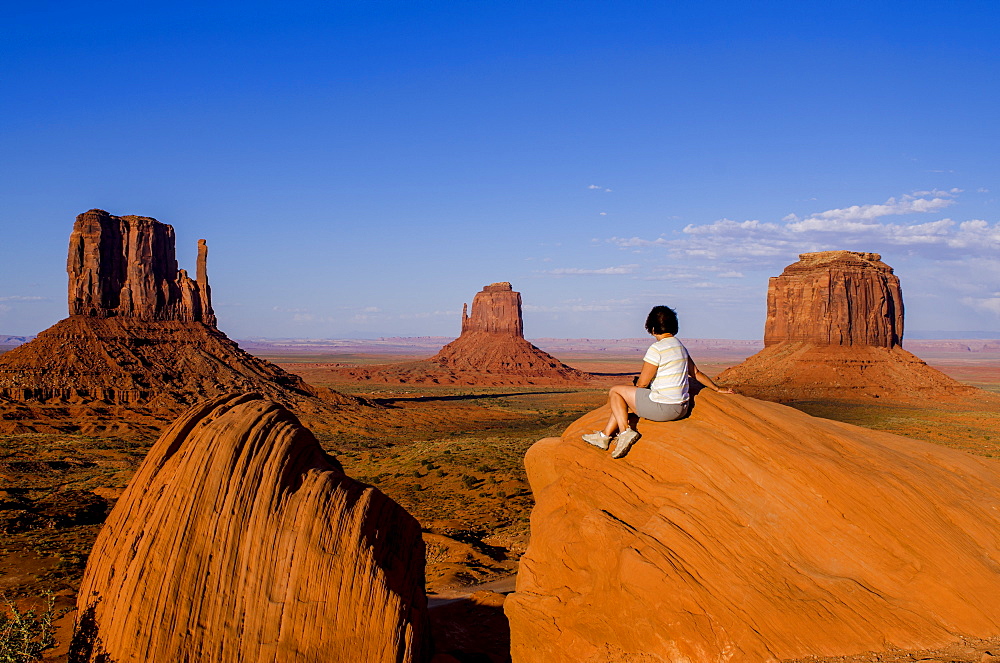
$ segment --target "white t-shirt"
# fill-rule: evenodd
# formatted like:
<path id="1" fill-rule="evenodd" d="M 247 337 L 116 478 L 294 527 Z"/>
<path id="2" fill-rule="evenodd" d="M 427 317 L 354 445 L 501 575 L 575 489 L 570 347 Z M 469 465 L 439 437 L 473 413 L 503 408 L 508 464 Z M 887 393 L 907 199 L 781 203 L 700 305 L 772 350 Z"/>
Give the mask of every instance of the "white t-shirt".
<path id="1" fill-rule="evenodd" d="M 657 366 L 657 372 L 650 384 L 650 400 L 660 403 L 675 404 L 685 403 L 689 400 L 688 379 L 688 354 L 686 349 L 678 339 L 671 336 L 658 341 L 651 345 L 644 356 L 644 361 Z"/>

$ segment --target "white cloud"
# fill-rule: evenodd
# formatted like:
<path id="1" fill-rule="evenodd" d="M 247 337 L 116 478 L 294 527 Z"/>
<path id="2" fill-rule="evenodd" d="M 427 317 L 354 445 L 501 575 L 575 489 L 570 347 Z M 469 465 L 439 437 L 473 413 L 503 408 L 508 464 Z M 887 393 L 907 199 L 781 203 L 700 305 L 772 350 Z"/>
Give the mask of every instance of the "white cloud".
<path id="1" fill-rule="evenodd" d="M 39 296 L 18 296 L 6 296 L 0 297 L 0 302 L 27 302 L 50 301 L 51 298 Z"/>
<path id="2" fill-rule="evenodd" d="M 892 197 L 884 204 L 857 205 L 815 213 L 801 219 L 794 213 L 781 219 L 786 222 L 786 228 L 794 232 L 816 231 L 829 232 L 837 232 L 863 229 L 868 226 L 877 225 L 879 219 L 886 216 L 933 212 L 955 203 L 950 197 L 936 197 L 932 198 L 904 196 L 898 199 Z"/>
<path id="3" fill-rule="evenodd" d="M 1000 317 L 1000 296 L 984 298 L 965 297 L 961 299 L 962 303 L 974 309 L 993 313 Z"/>
<path id="4" fill-rule="evenodd" d="M 727 271 L 719 273 L 718 276 L 720 278 L 744 278 L 744 273 L 737 271 L 732 271 Z"/>
<path id="5" fill-rule="evenodd" d="M 997 262 L 1000 248 L 1000 224 L 974 219 L 959 223 L 949 218 L 920 222 L 916 220 L 889 222 L 884 217 L 933 213 L 952 205 L 960 189 L 946 191 L 915 192 L 937 195 L 918 197 L 914 194 L 893 198 L 881 204 L 857 205 L 814 213 L 804 217 L 788 215 L 779 223 L 750 220 L 739 222 L 725 218 L 708 224 L 690 224 L 674 237 L 662 235 L 653 239 L 613 237 L 607 241 L 622 248 L 637 249 L 663 246 L 673 256 L 734 263 L 752 263 L 769 268 L 793 258 L 799 253 L 835 249 L 878 251 L 903 246 L 907 251 L 919 253 L 932 260 L 967 259 L 971 254 L 982 255 L 988 262 Z"/>
<path id="6" fill-rule="evenodd" d="M 600 186 L 595 184 L 589 184 L 587 188 L 591 190 L 598 190 L 604 188 Z"/>
<path id="7" fill-rule="evenodd" d="M 577 275 L 621 275 L 634 273 L 639 269 L 639 264 L 620 265 L 620 266 L 593 269 L 581 268 L 558 268 L 546 271 L 545 273 L 556 276 Z"/>

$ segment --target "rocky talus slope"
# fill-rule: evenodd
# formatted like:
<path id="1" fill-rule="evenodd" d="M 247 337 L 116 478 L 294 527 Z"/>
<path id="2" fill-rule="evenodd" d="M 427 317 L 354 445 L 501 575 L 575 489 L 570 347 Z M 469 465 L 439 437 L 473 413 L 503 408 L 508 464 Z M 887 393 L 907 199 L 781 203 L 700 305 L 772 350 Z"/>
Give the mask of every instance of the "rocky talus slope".
<path id="1" fill-rule="evenodd" d="M 221 331 L 202 323 L 122 317 L 102 318 L 74 315 L 42 332 L 33 340 L 0 356 L 0 394 L 12 400 L 67 404 L 96 403 L 141 406 L 170 410 L 183 409 L 202 399 L 236 391 L 257 391 L 291 406 L 299 405 L 307 409 L 310 400 L 322 396 L 332 403 L 354 404 L 354 399 L 308 385 L 298 377 L 243 351 Z"/>
<path id="2" fill-rule="evenodd" d="M 426 360 L 378 366 L 344 368 L 336 372 L 342 376 L 361 381 L 388 383 L 459 384 L 489 386 L 526 384 L 539 385 L 580 384 L 591 378 L 589 374 L 566 365 L 524 339 L 521 295 L 506 281 L 485 286 L 474 298 L 470 315 L 467 307 L 463 307 L 461 333 L 457 339 L 446 345 L 434 356 Z"/>
<path id="3" fill-rule="evenodd" d="M 600 428 L 609 414 L 603 407 L 572 424 L 561 438 L 542 439 L 529 450 L 525 462 L 536 504 L 531 517 L 531 542 L 520 566 L 516 592 L 507 599 L 514 663 L 623 663 L 627 661 L 686 663 L 755 663 L 810 656 L 835 656 L 889 648 L 926 649 L 957 641 L 963 636 L 997 637 L 1000 630 L 1000 463 L 934 445 L 813 417 L 782 405 L 739 396 L 702 392 L 689 419 L 664 423 L 640 421 L 641 438 L 621 461 L 579 440 L 580 434 Z"/>
<path id="4" fill-rule="evenodd" d="M 922 360 L 902 348 L 904 313 L 900 280 L 878 254 L 847 251 L 830 251 L 804 254 L 769 283 L 763 350 L 718 375 L 719 381 L 747 395 L 777 401 L 810 400 L 930 400 L 984 396 L 979 390 L 961 383 L 926 365 Z"/>
<path id="5" fill-rule="evenodd" d="M 155 444 L 109 516 L 91 553 L 78 596 L 79 625 L 70 660 L 148 663 L 154 661 L 379 663 L 406 663 L 427 660 L 429 650 L 423 570 L 424 552 L 419 523 L 378 490 L 347 478 L 338 463 L 323 452 L 314 437 L 284 408 L 255 394 L 225 396 L 195 406 L 175 422 Z"/>

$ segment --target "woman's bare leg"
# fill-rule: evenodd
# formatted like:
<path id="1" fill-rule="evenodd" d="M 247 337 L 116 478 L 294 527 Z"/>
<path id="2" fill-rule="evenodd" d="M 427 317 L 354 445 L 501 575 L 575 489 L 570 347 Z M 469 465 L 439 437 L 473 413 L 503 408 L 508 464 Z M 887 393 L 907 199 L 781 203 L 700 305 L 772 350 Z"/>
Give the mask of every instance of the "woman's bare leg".
<path id="1" fill-rule="evenodd" d="M 637 388 L 633 386 L 618 385 L 611 388 L 609 392 L 609 403 L 611 407 L 612 414 L 606 427 L 603 432 L 610 437 L 617 431 L 625 431 L 628 427 L 628 409 L 635 410 L 635 396 Z"/>

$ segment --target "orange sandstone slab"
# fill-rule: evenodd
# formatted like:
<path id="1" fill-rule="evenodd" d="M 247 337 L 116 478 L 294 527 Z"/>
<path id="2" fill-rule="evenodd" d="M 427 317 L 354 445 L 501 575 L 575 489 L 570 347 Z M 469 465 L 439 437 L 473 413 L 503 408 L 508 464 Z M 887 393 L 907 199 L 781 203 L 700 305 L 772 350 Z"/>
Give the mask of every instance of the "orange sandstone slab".
<path id="1" fill-rule="evenodd" d="M 603 408 L 570 425 L 562 438 L 544 438 L 530 449 L 525 461 L 536 504 L 531 517 L 531 543 L 520 564 L 517 591 L 507 599 L 514 663 L 661 661 L 668 662 L 758 662 L 810 656 L 835 656 L 889 648 L 924 649 L 951 643 L 963 636 L 996 637 L 1000 630 L 1000 464 L 922 442 L 812 417 L 785 406 L 744 397 L 702 393 L 689 419 L 664 423 L 639 421 L 640 439 L 623 460 L 581 442 L 579 435 L 601 427 L 609 413 Z"/>
<path id="2" fill-rule="evenodd" d="M 96 542 L 79 591 L 79 627 L 73 648 L 76 661 L 152 662 L 161 661 L 403 663 L 426 660 L 428 651 L 423 569 L 424 549 L 417 521 L 378 490 L 350 479 L 287 410 L 254 394 L 222 397 L 193 407 L 160 437 L 111 513 Z"/>

